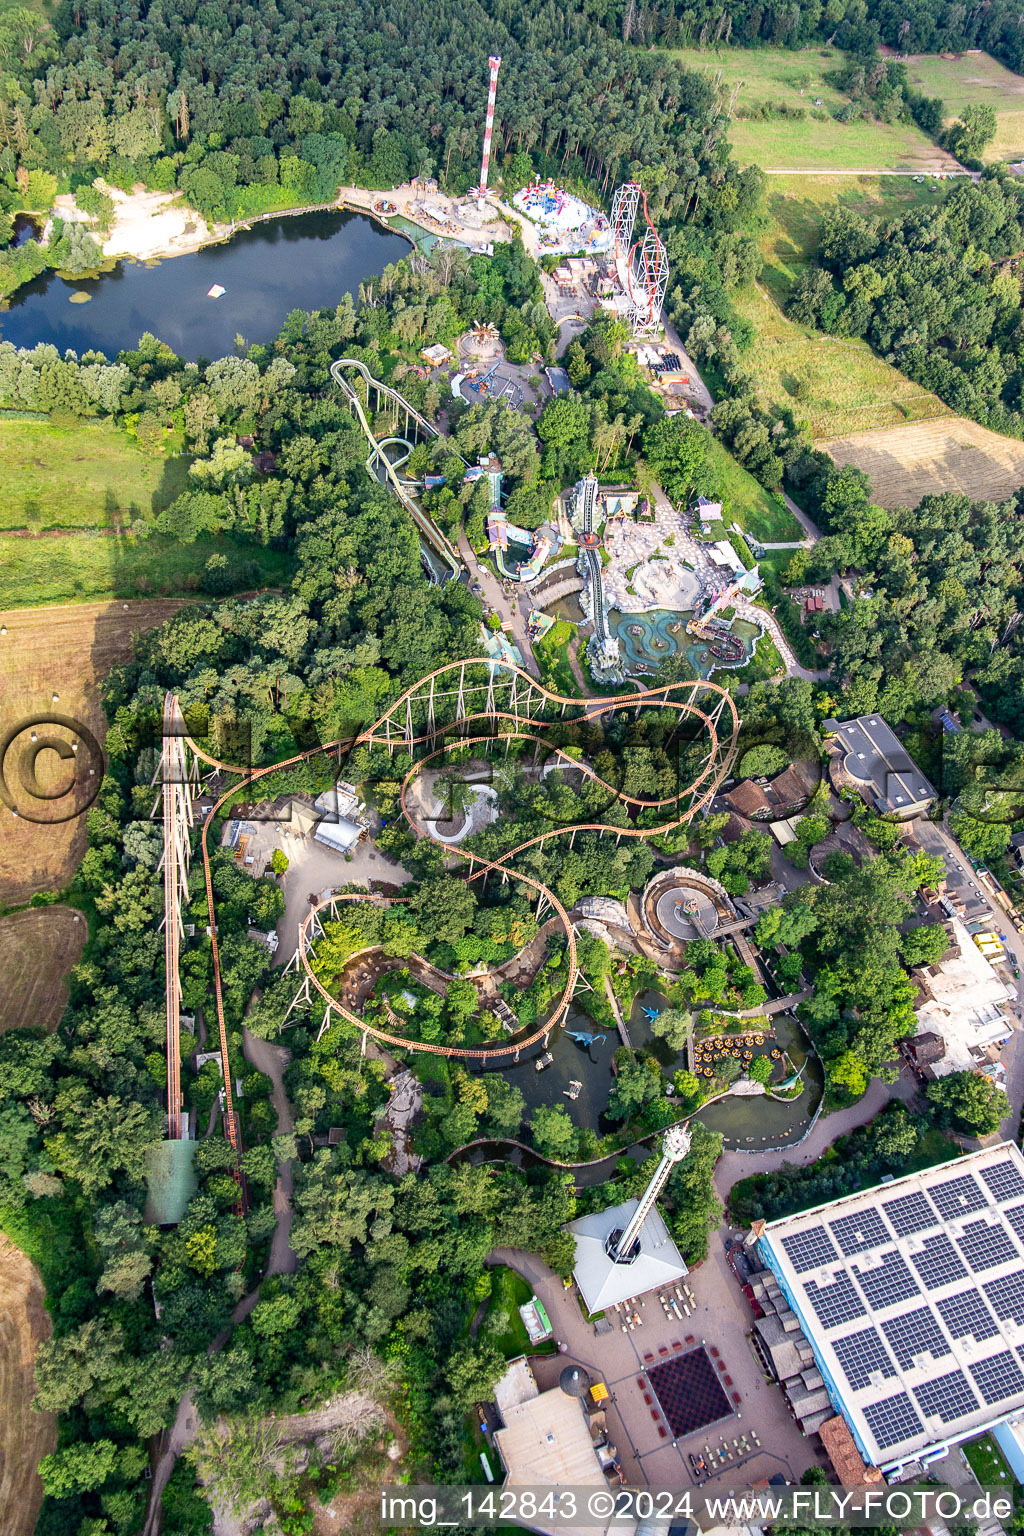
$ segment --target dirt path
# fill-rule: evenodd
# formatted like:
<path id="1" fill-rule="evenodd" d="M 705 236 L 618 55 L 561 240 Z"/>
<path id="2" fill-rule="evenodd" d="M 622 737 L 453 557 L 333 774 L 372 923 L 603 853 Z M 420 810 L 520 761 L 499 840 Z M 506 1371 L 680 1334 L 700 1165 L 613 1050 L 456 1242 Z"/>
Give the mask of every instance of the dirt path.
<path id="1" fill-rule="evenodd" d="M 297 1271 L 298 1259 L 290 1245 L 290 1235 L 293 1219 L 293 1169 L 290 1161 L 280 1159 L 277 1166 L 277 1180 L 274 1192 L 274 1210 L 277 1222 L 272 1239 L 266 1275 L 289 1274 Z M 271 1100 L 278 1116 L 277 1134 L 288 1134 L 294 1131 L 294 1121 L 283 1083 L 283 1070 L 289 1054 L 282 1048 L 252 1035 L 248 1029 L 243 1029 L 243 1052 L 247 1061 L 272 1081 Z"/>
<path id="2" fill-rule="evenodd" d="M 708 414 L 714 406 L 714 400 L 695 363 L 688 353 L 676 329 L 663 317 L 666 345 L 679 356 L 684 369 L 688 371 L 692 387 L 691 393 L 699 408 Z"/>
<path id="3" fill-rule="evenodd" d="M 928 170 L 916 169 L 837 169 L 833 167 L 826 170 L 820 169 L 792 169 L 780 168 L 767 170 L 764 174 L 779 176 L 804 176 L 820 178 L 826 176 L 867 177 L 875 176 L 896 177 L 912 177 L 929 176 L 935 173 Z M 944 178 L 959 177 L 968 177 L 975 181 L 980 180 L 981 173 L 969 171 L 963 168 L 951 169 L 943 167 L 941 173 Z"/>
<path id="4" fill-rule="evenodd" d="M 37 1345 L 51 1335 L 51 1324 L 41 1278 L 32 1263 L 7 1237 L 0 1232 L 0 1524 L 5 1536 L 32 1536 L 44 1493 L 37 1469 L 39 1459 L 56 1448 L 56 1417 L 52 1414 L 36 1412 L 29 1407 L 35 1392 L 34 1361 Z"/>

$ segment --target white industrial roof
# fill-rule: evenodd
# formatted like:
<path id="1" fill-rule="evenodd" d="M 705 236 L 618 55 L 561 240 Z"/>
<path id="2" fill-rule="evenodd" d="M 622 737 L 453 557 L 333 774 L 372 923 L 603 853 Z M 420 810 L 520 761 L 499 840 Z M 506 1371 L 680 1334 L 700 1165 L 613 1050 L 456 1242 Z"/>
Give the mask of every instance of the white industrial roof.
<path id="1" fill-rule="evenodd" d="M 503 1413 L 505 1427 L 494 1432 L 494 1438 L 507 1472 L 506 1484 L 607 1485 L 600 1459 L 595 1448 L 581 1401 L 555 1388 L 509 1408 Z"/>
<path id="2" fill-rule="evenodd" d="M 362 831 L 361 826 L 343 817 L 335 821 L 325 820 L 320 823 L 314 835 L 315 840 L 340 851 L 347 852 L 359 841 Z"/>
<path id="3" fill-rule="evenodd" d="M 859 717 L 837 726 L 836 733 L 845 748 L 844 767 L 853 778 L 872 786 L 880 802 L 892 812 L 906 814 L 912 807 L 935 799 L 935 790 L 885 721 L 877 715 Z"/>
<path id="4" fill-rule="evenodd" d="M 758 1247 L 798 1316 L 837 1410 L 844 1415 L 866 1462 L 887 1468 L 972 1436 L 1024 1408 L 1024 1158 L 1015 1144 L 1004 1143 L 766 1225 Z"/>
<path id="5" fill-rule="evenodd" d="M 574 1277 L 590 1313 L 601 1311 L 676 1281 L 687 1274 L 688 1270 L 657 1207 L 652 1209 L 640 1231 L 640 1255 L 631 1263 L 613 1263 L 604 1250 L 605 1239 L 616 1229 L 624 1229 L 640 1204 L 638 1200 L 630 1199 L 618 1205 L 571 1222 L 567 1228 L 576 1238 Z"/>

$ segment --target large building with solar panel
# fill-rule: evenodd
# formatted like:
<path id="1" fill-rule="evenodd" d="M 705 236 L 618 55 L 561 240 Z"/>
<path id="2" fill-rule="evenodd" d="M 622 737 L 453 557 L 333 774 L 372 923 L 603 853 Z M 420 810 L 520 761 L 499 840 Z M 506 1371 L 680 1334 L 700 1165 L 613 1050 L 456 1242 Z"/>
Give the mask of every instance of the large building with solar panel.
<path id="1" fill-rule="evenodd" d="M 1008 1142 L 766 1225 L 758 1236 L 758 1253 L 776 1278 L 811 1347 L 831 1402 L 845 1420 L 866 1463 L 889 1473 L 942 1456 L 948 1447 L 1020 1414 L 1024 1406 L 1024 1156 Z"/>

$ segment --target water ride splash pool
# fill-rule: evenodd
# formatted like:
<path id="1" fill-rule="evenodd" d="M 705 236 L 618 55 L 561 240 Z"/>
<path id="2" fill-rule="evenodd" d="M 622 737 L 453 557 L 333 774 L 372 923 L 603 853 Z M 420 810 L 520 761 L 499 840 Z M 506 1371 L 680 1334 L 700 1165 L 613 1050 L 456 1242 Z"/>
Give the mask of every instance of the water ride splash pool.
<path id="1" fill-rule="evenodd" d="M 708 676 L 716 667 L 745 665 L 752 657 L 760 629 L 756 624 L 738 619 L 732 620 L 731 635 L 742 647 L 742 653 L 733 660 L 727 654 L 716 655 L 707 642 L 686 634 L 686 625 L 692 614 L 687 611 L 653 610 L 639 613 L 621 613 L 615 610 L 609 614 L 609 626 L 614 637 L 618 640 L 625 670 L 633 675 L 654 672 L 664 660 L 682 653 L 701 675 Z"/>

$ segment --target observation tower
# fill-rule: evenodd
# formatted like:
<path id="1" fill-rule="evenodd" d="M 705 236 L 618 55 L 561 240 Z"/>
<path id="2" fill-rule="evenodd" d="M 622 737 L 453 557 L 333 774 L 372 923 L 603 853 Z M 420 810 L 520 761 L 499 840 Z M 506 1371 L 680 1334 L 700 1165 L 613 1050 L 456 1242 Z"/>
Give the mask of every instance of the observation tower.
<path id="1" fill-rule="evenodd" d="M 480 183 L 477 191 L 478 205 L 482 211 L 486 197 L 496 97 L 497 77 L 501 62 L 501 56 L 490 56 L 488 61 L 490 74 Z"/>
<path id="2" fill-rule="evenodd" d="M 590 1314 L 677 1282 L 689 1272 L 656 1205 L 674 1166 L 686 1158 L 692 1142 L 687 1124 L 671 1126 L 664 1135 L 661 1159 L 640 1200 L 631 1199 L 604 1211 L 575 1220 L 567 1227 L 576 1239 L 574 1277 Z"/>

